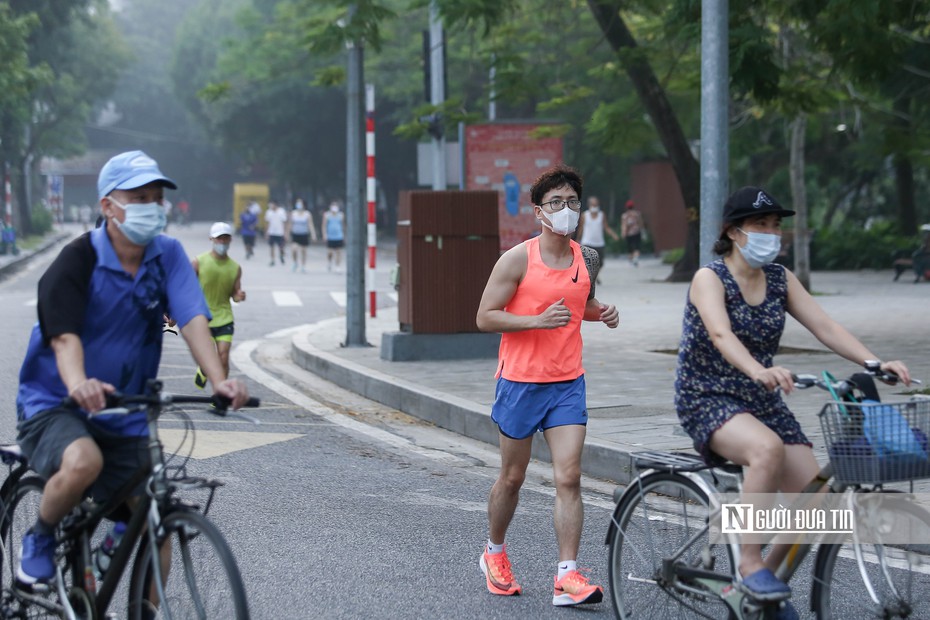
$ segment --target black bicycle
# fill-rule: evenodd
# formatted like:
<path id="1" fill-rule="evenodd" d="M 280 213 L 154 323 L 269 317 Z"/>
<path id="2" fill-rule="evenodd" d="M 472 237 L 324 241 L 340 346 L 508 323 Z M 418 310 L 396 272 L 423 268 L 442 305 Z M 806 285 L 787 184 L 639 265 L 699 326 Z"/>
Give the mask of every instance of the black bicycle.
<path id="1" fill-rule="evenodd" d="M 122 578 L 133 557 L 128 588 L 128 617 L 132 620 L 162 618 L 174 620 L 185 619 L 249 620 L 250 615 L 244 586 L 236 560 L 220 530 L 206 517 L 221 481 L 188 475 L 187 467 L 193 447 L 194 429 L 192 418 L 174 404 L 208 404 L 210 413 L 225 417 L 229 403 L 217 397 L 172 395 L 162 392 L 162 381 L 151 380 L 144 395 L 110 395 L 103 415 L 145 410 L 149 431 L 148 447 L 151 466 L 140 469 L 105 505 L 86 499 L 57 526 L 56 575 L 50 583 L 26 585 L 16 579 L 16 569 L 23 535 L 36 520 L 45 480 L 29 470 L 19 451 L 3 448 L 0 453 L 11 467 L 10 475 L 0 491 L 3 511 L 0 520 L 0 539 L 3 545 L 1 618 L 31 619 L 50 617 L 86 620 L 104 619 Z M 114 550 L 109 568 L 98 582 L 94 572 L 93 559 L 95 545 L 103 537 L 97 528 L 104 519 L 119 521 L 128 519 L 124 536 Z M 159 437 L 159 418 L 169 410 L 182 421 L 185 431 L 181 447 L 173 453 L 165 452 Z M 131 513 L 126 503 L 143 482 L 145 491 Z M 257 407 L 260 401 L 252 397 L 246 406 Z"/>

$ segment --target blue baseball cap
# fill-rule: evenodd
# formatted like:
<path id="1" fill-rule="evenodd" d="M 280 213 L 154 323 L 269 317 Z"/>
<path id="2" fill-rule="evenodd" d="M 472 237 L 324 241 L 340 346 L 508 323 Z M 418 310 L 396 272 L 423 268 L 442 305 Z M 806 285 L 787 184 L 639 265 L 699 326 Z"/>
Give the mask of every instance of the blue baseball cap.
<path id="1" fill-rule="evenodd" d="M 113 157 L 104 165 L 99 174 L 98 181 L 98 190 L 99 198 L 103 198 L 116 189 L 126 190 L 138 188 L 153 182 L 158 181 L 170 189 L 177 189 L 176 183 L 161 172 L 156 161 L 140 150 L 122 153 Z"/>

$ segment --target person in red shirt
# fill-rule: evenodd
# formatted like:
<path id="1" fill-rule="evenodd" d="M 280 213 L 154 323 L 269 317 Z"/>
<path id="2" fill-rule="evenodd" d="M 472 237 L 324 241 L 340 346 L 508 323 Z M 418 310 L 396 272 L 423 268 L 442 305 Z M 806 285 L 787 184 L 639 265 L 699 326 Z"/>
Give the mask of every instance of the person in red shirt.
<path id="1" fill-rule="evenodd" d="M 514 514 L 530 457 L 534 433 L 543 432 L 551 453 L 556 491 L 554 520 L 559 549 L 558 573 L 555 579 L 553 605 L 568 606 L 602 601 L 603 588 L 591 584 L 577 569 L 576 561 L 583 523 L 583 508 L 580 489 L 581 459 L 587 420 L 584 373 L 582 362 L 581 320 L 600 321 L 613 329 L 620 323 L 616 306 L 601 303 L 593 296 L 599 263 L 596 252 L 571 240 L 579 219 L 583 181 L 576 170 L 560 165 L 545 171 L 532 185 L 531 196 L 542 233 L 502 254 L 491 273 L 477 312 L 477 325 L 481 331 L 502 333 L 492 420 L 498 424 L 502 471 L 492 488 L 488 504 L 489 540 L 479 561 L 489 592 L 501 595 L 521 594 L 523 588 L 516 582 L 505 548 L 505 535 Z"/>

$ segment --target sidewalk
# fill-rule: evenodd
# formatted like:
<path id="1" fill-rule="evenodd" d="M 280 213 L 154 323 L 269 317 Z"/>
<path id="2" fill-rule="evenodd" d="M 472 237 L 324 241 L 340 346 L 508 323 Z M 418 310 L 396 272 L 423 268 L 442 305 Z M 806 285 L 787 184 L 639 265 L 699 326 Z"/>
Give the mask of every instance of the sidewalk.
<path id="1" fill-rule="evenodd" d="M 655 259 L 644 259 L 637 269 L 621 258 L 608 259 L 597 294 L 598 299 L 618 306 L 622 323 L 613 331 L 598 323 L 583 324 L 584 352 L 589 413 L 588 435 L 582 466 L 586 474 L 625 484 L 631 477 L 630 454 L 643 449 L 692 450 L 691 439 L 680 429 L 672 402 L 677 347 L 687 284 L 663 282 L 671 268 Z M 367 320 L 366 335 L 371 347 L 342 348 L 346 330 L 344 317 L 321 322 L 293 336 L 292 355 L 297 364 L 345 388 L 449 430 L 496 445 L 498 433 L 490 419 L 496 359 L 449 361 L 387 362 L 380 358 L 381 334 L 399 330 L 396 308 L 379 309 L 377 318 Z M 892 282 L 892 271 L 866 271 L 858 272 L 819 272 L 812 275 L 814 294 L 825 310 L 864 342 L 880 357 L 903 359 L 926 387 L 930 378 L 930 313 L 930 285 Z M 837 376 L 847 376 L 858 368 L 828 351 L 790 316 L 777 362 L 799 373 L 828 370 Z M 789 403 L 812 442 L 819 460 L 826 460 L 817 413 L 828 396 L 817 389 L 790 394 Z M 534 441 L 534 457 L 549 460 L 545 441 Z M 883 393 L 889 401 L 904 390 L 887 388 Z"/>
<path id="2" fill-rule="evenodd" d="M 15 256 L 9 253 L 0 256 L 0 280 L 27 264 L 32 257 L 45 251 L 54 246 L 62 240 L 76 236 L 81 230 L 80 224 L 69 224 L 55 225 L 52 229 L 36 247 L 28 249 L 19 248 L 19 253 Z"/>

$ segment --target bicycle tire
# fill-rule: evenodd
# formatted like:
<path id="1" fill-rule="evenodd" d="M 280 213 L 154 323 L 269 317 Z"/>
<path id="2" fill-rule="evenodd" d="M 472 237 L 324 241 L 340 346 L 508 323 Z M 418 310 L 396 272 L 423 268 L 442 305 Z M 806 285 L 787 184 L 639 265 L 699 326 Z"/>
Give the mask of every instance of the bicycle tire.
<path id="1" fill-rule="evenodd" d="M 816 557 L 813 592 L 814 611 L 819 620 L 883 618 L 930 618 L 930 536 L 920 543 L 887 545 L 862 543 L 860 547 L 864 560 L 861 569 L 856 557 L 853 541 L 821 545 Z M 882 526 L 898 532 L 908 527 L 923 533 L 930 533 L 930 513 L 915 505 L 903 503 L 895 505 L 895 510 L 882 511 L 881 518 L 890 520 Z M 876 604 L 863 581 L 868 580 L 879 600 Z"/>
<path id="2" fill-rule="evenodd" d="M 17 584 L 15 575 L 23 536 L 35 523 L 45 483 L 41 477 L 33 475 L 25 475 L 10 490 L 7 506 L 0 524 L 0 535 L 5 551 L 1 577 L 7 605 L 12 607 L 4 610 L 15 617 L 27 619 L 58 618 L 62 617 L 62 603 L 55 587 L 50 587 L 47 592 L 36 594 Z M 88 596 L 79 588 L 73 587 L 74 577 L 68 567 L 64 567 L 65 589 L 79 618 L 94 618 L 95 614 Z"/>
<path id="3" fill-rule="evenodd" d="M 703 490 L 691 480 L 678 474 L 667 472 L 653 472 L 633 481 L 615 510 L 609 539 L 608 572 L 612 603 L 617 617 L 626 620 L 645 618 L 689 618 L 704 617 L 716 620 L 732 616 L 726 604 L 715 596 L 686 592 L 676 584 L 664 583 L 660 573 L 662 558 L 670 556 L 683 547 L 684 543 L 706 525 L 709 514 L 709 501 Z M 720 572 L 723 576 L 731 576 L 733 564 L 732 550 L 726 545 L 710 545 L 708 532 L 684 552 L 681 560 L 692 566 Z M 710 554 L 704 559 L 704 548 Z"/>
<path id="4" fill-rule="evenodd" d="M 168 537 L 172 548 L 171 563 L 165 583 L 165 601 L 158 602 L 158 595 L 150 595 L 153 591 L 152 548 L 147 535 L 143 537 L 133 565 L 129 590 L 129 620 L 150 620 L 166 617 L 165 606 L 173 620 L 212 620 L 216 619 L 249 620 L 250 616 L 245 589 L 237 563 L 224 537 L 212 522 L 200 513 L 184 510 L 175 510 L 163 518 L 159 545 Z"/>

